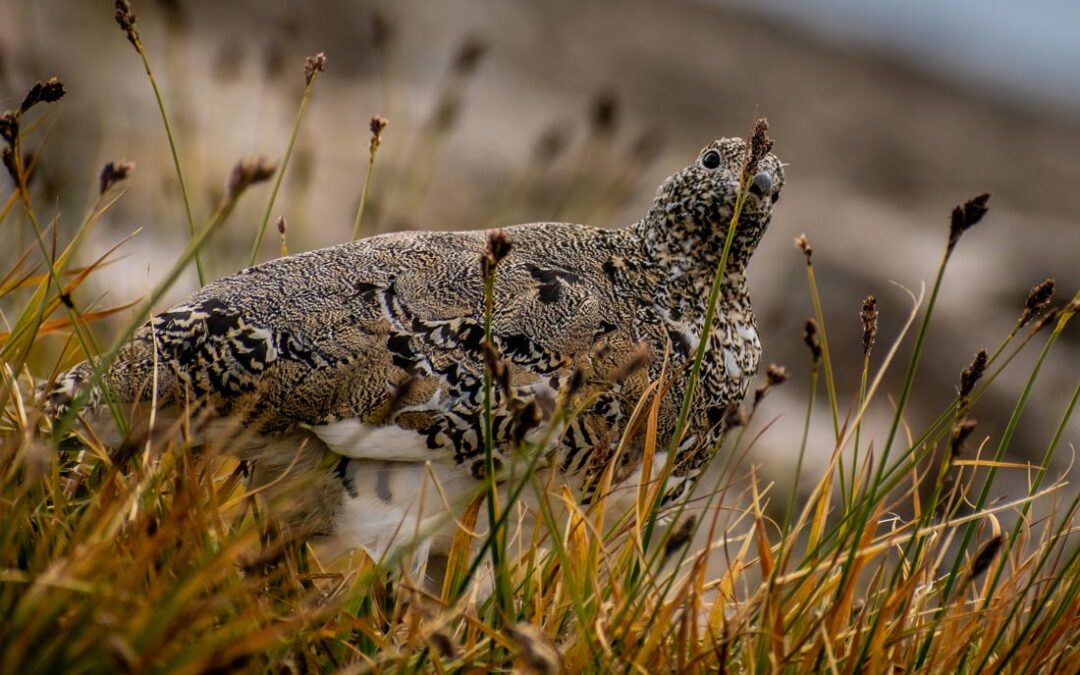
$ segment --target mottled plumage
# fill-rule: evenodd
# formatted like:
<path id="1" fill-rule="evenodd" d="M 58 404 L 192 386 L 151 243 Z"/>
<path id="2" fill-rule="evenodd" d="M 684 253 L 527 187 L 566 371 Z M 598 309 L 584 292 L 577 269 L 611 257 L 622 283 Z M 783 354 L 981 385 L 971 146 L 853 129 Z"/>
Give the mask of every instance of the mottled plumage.
<path id="1" fill-rule="evenodd" d="M 291 465 L 291 474 L 308 476 L 308 484 L 274 483 L 291 486 L 286 519 L 306 534 L 322 536 L 336 550 L 361 546 L 377 557 L 473 494 L 482 476 L 483 288 L 481 260 L 487 248 L 488 232 L 398 232 L 274 260 L 207 285 L 183 303 L 154 317 L 127 345 L 105 376 L 117 399 L 126 404 L 155 401 L 162 421 L 188 415 L 228 449 L 254 463 L 254 483 L 269 483 Z M 500 462 L 509 459 L 517 438 L 538 439 L 559 393 L 577 370 L 583 379 L 573 401 L 586 409 L 558 433 L 544 465 L 587 501 L 614 455 L 630 414 L 649 384 L 664 372 L 675 381 L 661 401 L 659 437 L 670 436 L 687 381 L 686 367 L 702 334 L 706 300 L 733 208 L 745 150 L 742 140 L 726 139 L 708 145 L 691 165 L 665 181 L 646 217 L 625 229 L 607 230 L 581 225 L 542 223 L 505 228 L 513 249 L 497 267 L 492 341 L 509 374 L 494 392 L 496 453 Z M 780 162 L 770 154 L 762 160 L 740 220 L 686 438 L 680 446 L 667 498 L 676 497 L 710 456 L 728 405 L 741 399 L 758 367 L 760 345 L 745 283 L 744 269 L 768 222 L 784 178 Z M 638 479 L 643 433 L 627 440 L 613 473 L 615 485 Z M 84 363 L 60 377 L 49 398 L 61 410 L 91 373 Z M 627 373 L 627 361 L 646 350 L 654 356 L 647 366 Z M 99 392 L 91 393 L 88 411 L 103 419 Z M 447 547 L 448 531 L 428 539 L 437 550 Z"/>

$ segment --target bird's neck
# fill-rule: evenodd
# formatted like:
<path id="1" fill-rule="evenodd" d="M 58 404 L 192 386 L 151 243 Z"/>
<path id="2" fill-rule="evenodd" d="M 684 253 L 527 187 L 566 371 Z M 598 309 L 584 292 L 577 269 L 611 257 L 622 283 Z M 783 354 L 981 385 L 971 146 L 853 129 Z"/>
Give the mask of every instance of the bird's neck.
<path id="1" fill-rule="evenodd" d="M 704 227 L 693 223 L 683 224 L 660 218 L 651 212 L 645 218 L 630 227 L 629 231 L 636 240 L 646 263 L 660 282 L 672 292 L 689 294 L 700 298 L 700 302 L 704 303 L 713 284 L 723 254 L 724 236 L 699 236 Z M 722 284 L 724 297 L 745 294 L 746 267 L 750 254 L 744 252 L 741 240 L 736 236 L 728 253 Z"/>

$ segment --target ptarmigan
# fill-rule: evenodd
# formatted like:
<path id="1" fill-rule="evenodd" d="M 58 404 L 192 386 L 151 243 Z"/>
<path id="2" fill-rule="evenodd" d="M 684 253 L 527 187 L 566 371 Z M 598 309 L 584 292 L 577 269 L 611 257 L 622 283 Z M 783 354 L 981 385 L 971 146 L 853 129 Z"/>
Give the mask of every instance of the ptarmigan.
<path id="1" fill-rule="evenodd" d="M 183 418 L 200 436 L 252 462 L 254 484 L 271 484 L 288 503 L 281 509 L 287 524 L 334 552 L 361 547 L 377 559 L 421 531 L 431 552 L 447 551 L 455 528 L 446 514 L 477 494 L 483 475 L 484 292 L 481 260 L 488 248 L 489 232 L 396 232 L 271 261 L 208 284 L 181 304 L 152 318 L 127 344 L 105 376 L 115 398 L 145 426 L 147 405 L 156 400 L 158 426 Z M 493 392 L 496 464 L 512 457 L 519 440 L 537 440 L 559 394 L 573 378 L 578 386 L 571 405 L 584 409 L 556 432 L 542 465 L 587 501 L 614 457 L 629 416 L 650 383 L 665 373 L 672 384 L 661 399 L 659 438 L 671 437 L 688 379 L 688 367 L 703 332 L 705 306 L 733 210 L 747 151 L 742 139 L 721 139 L 703 148 L 693 163 L 664 181 L 644 218 L 627 228 L 610 230 L 576 224 L 540 223 L 505 228 L 513 249 L 497 268 L 494 290 L 493 343 L 507 372 Z M 686 436 L 678 449 L 665 498 L 678 497 L 712 453 L 729 404 L 740 401 L 757 369 L 761 348 L 745 283 L 745 268 L 766 228 L 785 177 L 780 160 L 770 153 L 761 158 L 737 227 Z M 612 472 L 615 486 L 641 480 L 642 433 L 624 443 Z M 91 367 L 86 362 L 61 375 L 48 397 L 58 413 L 91 378 Z M 85 415 L 107 425 L 100 392 L 91 391 Z M 646 349 L 654 356 L 649 365 L 627 373 L 626 363 Z M 279 480 L 286 471 L 307 481 Z"/>

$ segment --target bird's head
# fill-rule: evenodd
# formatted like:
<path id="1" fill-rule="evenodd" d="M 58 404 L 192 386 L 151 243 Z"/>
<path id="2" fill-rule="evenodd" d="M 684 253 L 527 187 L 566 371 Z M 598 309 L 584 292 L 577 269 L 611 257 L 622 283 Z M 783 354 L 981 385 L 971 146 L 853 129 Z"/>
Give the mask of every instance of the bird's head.
<path id="1" fill-rule="evenodd" d="M 747 157 L 747 142 L 738 138 L 725 138 L 713 142 L 703 148 L 693 163 L 668 178 L 659 188 L 654 202 L 643 224 L 654 248 L 674 256 L 688 256 L 717 262 L 724 243 L 740 189 L 740 180 Z M 771 220 L 773 206 L 778 200 L 784 181 L 783 165 L 775 155 L 766 153 L 749 179 L 747 196 L 740 215 L 729 256 L 729 268 L 745 266 Z"/>

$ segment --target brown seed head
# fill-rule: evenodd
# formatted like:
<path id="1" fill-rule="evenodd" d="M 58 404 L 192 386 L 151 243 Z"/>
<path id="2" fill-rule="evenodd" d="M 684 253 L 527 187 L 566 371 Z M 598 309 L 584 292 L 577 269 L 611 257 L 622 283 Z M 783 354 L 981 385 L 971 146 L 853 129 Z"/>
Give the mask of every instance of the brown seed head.
<path id="1" fill-rule="evenodd" d="M 510 384 L 510 370 L 506 363 L 500 356 L 498 350 L 493 343 L 489 341 L 484 341 L 481 347 L 482 357 L 486 367 L 491 374 L 493 380 L 506 397 L 509 398 L 513 395 Z"/>
<path id="2" fill-rule="evenodd" d="M 318 74 L 324 71 L 327 59 L 323 51 L 312 56 L 306 57 L 304 67 L 305 83 L 310 86 Z"/>
<path id="3" fill-rule="evenodd" d="M 288 256 L 288 252 L 286 238 L 286 223 L 285 218 L 281 215 L 279 215 L 276 221 L 276 226 L 279 234 L 280 244 L 280 253 L 282 257 Z"/>
<path id="4" fill-rule="evenodd" d="M 129 0 L 115 0 L 115 20 L 120 27 L 125 33 L 130 43 L 137 49 L 140 47 L 140 39 L 136 24 L 137 18 L 131 6 Z"/>
<path id="5" fill-rule="evenodd" d="M 988 211 L 988 201 L 990 197 L 990 193 L 983 193 L 954 208 L 951 217 L 949 237 L 947 248 L 947 253 L 951 254 L 962 234 L 978 223 Z"/>
<path id="6" fill-rule="evenodd" d="M 804 327 L 803 338 L 804 342 L 810 350 L 813 363 L 816 364 L 821 360 L 822 354 L 822 350 L 817 322 L 812 318 L 808 318 L 805 323 Z"/>
<path id="7" fill-rule="evenodd" d="M 1054 294 L 1055 286 L 1054 279 L 1048 278 L 1031 289 L 1027 298 L 1024 310 L 1019 321 L 1019 325 L 1023 327 L 1036 317 L 1044 312 L 1049 306 Z"/>
<path id="8" fill-rule="evenodd" d="M 99 186 L 99 194 L 104 194 L 112 187 L 118 183 L 127 179 L 134 170 L 135 164 L 132 162 L 123 160 L 109 162 L 105 164 L 100 175 Z"/>
<path id="9" fill-rule="evenodd" d="M 386 128 L 389 123 L 387 119 L 379 115 L 374 115 L 370 120 L 369 126 L 373 137 L 378 138 Z"/>
<path id="10" fill-rule="evenodd" d="M 373 155 L 377 149 L 381 144 L 381 136 L 383 132 L 387 127 L 389 123 L 387 119 L 379 115 L 373 115 L 370 120 L 369 125 L 371 133 L 370 151 Z"/>
<path id="11" fill-rule="evenodd" d="M 783 366 L 775 364 L 770 364 L 766 372 L 766 383 L 755 390 L 752 411 L 756 409 L 761 402 L 773 387 L 781 385 L 789 379 L 789 374 Z"/>
<path id="12" fill-rule="evenodd" d="M 24 113 L 39 102 L 51 103 L 56 101 L 63 97 L 66 92 L 64 85 L 58 78 L 54 76 L 44 81 L 37 82 L 29 91 L 25 97 L 20 107 L 20 112 Z"/>
<path id="13" fill-rule="evenodd" d="M 533 675 L 554 675 L 560 672 L 562 668 L 562 662 L 560 653 L 554 646 L 550 644 L 538 627 L 529 623 L 524 622 L 511 626 L 507 629 L 517 648 L 523 672 Z"/>
<path id="14" fill-rule="evenodd" d="M 966 399 L 984 374 L 988 359 L 988 355 L 986 350 L 982 349 L 976 355 L 971 365 L 962 372 L 959 393 L 960 399 Z"/>
<path id="15" fill-rule="evenodd" d="M 1052 308 L 1041 317 L 1032 325 L 1031 334 L 1037 333 L 1047 326 L 1055 322 L 1060 315 L 1062 308 Z"/>
<path id="16" fill-rule="evenodd" d="M 598 93 L 592 104 L 591 119 L 592 132 L 602 136 L 611 136 L 617 127 L 619 119 L 619 107 L 618 98 L 613 90 L 605 90 Z"/>
<path id="17" fill-rule="evenodd" d="M 574 396 L 581 388 L 584 384 L 585 380 L 585 374 L 583 370 L 580 368 L 575 368 L 565 386 L 567 396 L 570 397 Z"/>
<path id="18" fill-rule="evenodd" d="M 878 329 L 878 321 L 879 313 L 875 296 L 869 295 L 864 299 L 860 313 L 860 318 L 862 325 L 862 346 L 864 355 L 869 353 L 875 343 Z"/>
<path id="19" fill-rule="evenodd" d="M 724 429 L 728 430 L 741 427 L 745 427 L 749 421 L 747 416 L 738 402 L 732 402 L 727 405 L 724 412 Z"/>
<path id="20" fill-rule="evenodd" d="M 256 183 L 262 182 L 272 177 L 277 167 L 277 163 L 264 156 L 260 155 L 243 158 L 235 164 L 230 174 L 227 186 L 227 195 L 230 200 L 235 200 L 249 187 Z"/>
<path id="21" fill-rule="evenodd" d="M 745 172 L 746 176 L 753 177 L 756 173 L 760 162 L 772 149 L 774 142 L 768 135 L 768 123 L 766 117 L 756 119 L 747 149 Z"/>
<path id="22" fill-rule="evenodd" d="M 951 432 L 949 446 L 950 457 L 956 457 L 960 455 L 963 449 L 963 446 L 974 430 L 978 423 L 973 419 L 965 417 L 957 422 L 954 426 Z"/>
<path id="23" fill-rule="evenodd" d="M 491 231 L 488 237 L 486 257 L 489 260 L 492 267 L 497 265 L 510 253 L 512 246 L 510 238 L 503 229 L 497 229 Z"/>
<path id="24" fill-rule="evenodd" d="M 1005 540 L 1004 534 L 997 534 L 981 545 L 973 559 L 970 568 L 969 579 L 973 579 L 984 573 L 989 567 L 996 557 L 1003 545 Z"/>
<path id="25" fill-rule="evenodd" d="M 535 400 L 531 400 L 516 410 L 513 416 L 512 434 L 515 444 L 519 444 L 523 442 L 526 435 L 543 421 L 543 411 L 540 404 Z"/>
<path id="26" fill-rule="evenodd" d="M 801 250 L 808 266 L 812 266 L 812 258 L 813 250 L 809 243 L 805 234 L 802 234 L 795 238 L 794 242 L 795 246 Z"/>
<path id="27" fill-rule="evenodd" d="M 695 531 L 696 519 L 694 515 L 689 515 L 681 522 L 679 526 L 671 535 L 665 544 L 664 549 L 664 558 L 665 560 L 684 546 L 690 541 Z"/>
<path id="28" fill-rule="evenodd" d="M 11 146 L 5 146 L 1 152 L 0 150 L 0 158 L 9 175 L 16 186 L 20 186 L 20 181 L 18 175 L 18 171 L 15 160 L 15 155 Z"/>
<path id="29" fill-rule="evenodd" d="M 14 144 L 19 132 L 19 121 L 16 113 L 9 110 L 0 115 L 0 137 L 4 140 L 6 144 Z"/>
<path id="30" fill-rule="evenodd" d="M 767 369 L 766 376 L 769 386 L 778 386 L 783 384 L 788 380 L 790 376 L 785 367 L 777 364 L 770 364 Z"/>

